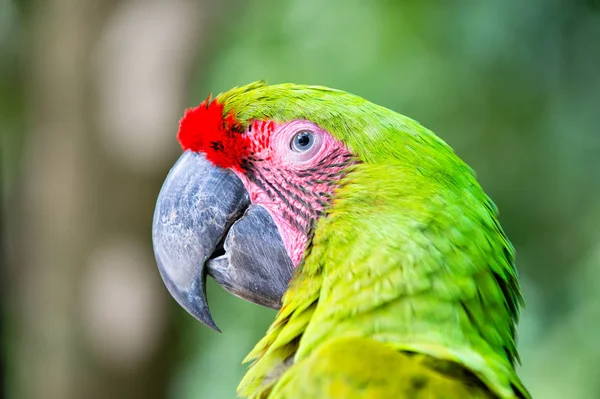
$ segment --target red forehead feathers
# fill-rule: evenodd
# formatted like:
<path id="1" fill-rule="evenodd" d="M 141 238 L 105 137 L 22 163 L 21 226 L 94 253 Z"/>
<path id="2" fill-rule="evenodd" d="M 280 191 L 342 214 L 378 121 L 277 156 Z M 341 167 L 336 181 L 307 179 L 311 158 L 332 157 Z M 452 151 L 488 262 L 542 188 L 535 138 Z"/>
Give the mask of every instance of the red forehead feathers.
<path id="1" fill-rule="evenodd" d="M 219 167 L 241 170 L 241 162 L 249 153 L 249 139 L 241 133 L 242 129 L 233 114 L 229 112 L 225 117 L 223 113 L 223 105 L 215 100 L 211 101 L 210 96 L 197 107 L 187 109 L 180 121 L 179 131 L 177 137 L 184 151 L 188 150 L 204 153 L 213 164 Z"/>

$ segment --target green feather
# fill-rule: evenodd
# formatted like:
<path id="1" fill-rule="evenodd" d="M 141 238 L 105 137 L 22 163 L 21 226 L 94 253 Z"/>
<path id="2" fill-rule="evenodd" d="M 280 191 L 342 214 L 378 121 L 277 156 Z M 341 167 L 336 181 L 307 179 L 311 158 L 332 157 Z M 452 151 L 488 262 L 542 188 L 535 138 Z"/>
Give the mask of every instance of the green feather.
<path id="1" fill-rule="evenodd" d="M 456 388 L 456 392 L 473 387 L 472 396 L 507 398 L 529 398 L 515 371 L 514 362 L 518 358 L 515 341 L 515 325 L 522 302 L 514 261 L 514 251 L 497 220 L 497 209 L 478 184 L 472 171 L 442 140 L 413 120 L 351 94 L 323 87 L 286 84 L 270 86 L 257 82 L 219 95 L 216 99 L 244 125 L 258 119 L 286 122 L 299 119 L 311 120 L 346 144 L 361 162 L 352 166 L 341 182 L 328 213 L 318 221 L 312 239 L 283 299 L 283 306 L 274 323 L 246 360 L 254 361 L 237 392 L 246 397 L 319 397 L 345 378 L 356 382 L 358 369 L 368 376 L 372 367 L 387 373 L 379 379 L 389 384 L 388 397 L 407 397 L 408 381 L 416 375 L 442 390 L 446 378 L 465 379 Z M 373 355 L 367 360 L 331 349 L 341 341 L 349 339 L 372 349 Z M 408 360 L 406 353 L 420 353 L 427 361 Z M 482 385 L 473 384 L 465 375 L 475 377 Z M 401 370 L 390 365 L 410 365 L 409 369 Z M 308 370 L 318 367 L 324 375 L 314 372 Z M 356 363 L 341 367 L 340 362 Z M 378 367 L 387 361 L 391 367 Z"/>

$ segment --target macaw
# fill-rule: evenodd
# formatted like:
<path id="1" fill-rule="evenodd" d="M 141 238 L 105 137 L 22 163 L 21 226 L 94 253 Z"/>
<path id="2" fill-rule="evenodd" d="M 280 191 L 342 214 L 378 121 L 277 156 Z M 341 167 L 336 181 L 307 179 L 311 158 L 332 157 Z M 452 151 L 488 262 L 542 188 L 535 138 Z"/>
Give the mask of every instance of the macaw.
<path id="1" fill-rule="evenodd" d="M 497 208 L 480 187 L 472 171 L 444 141 L 412 119 L 348 93 L 326 87 L 291 84 L 269 85 L 261 81 L 226 91 L 186 111 L 179 125 L 178 138 L 184 152 L 169 173 L 159 194 L 153 222 L 154 251 L 163 281 L 177 302 L 200 321 L 218 331 L 207 306 L 205 287 L 207 274 L 232 294 L 252 302 L 280 310 L 270 328 L 244 361 L 253 362 L 238 388 L 238 396 L 253 398 L 531 398 L 514 370 L 518 357 L 515 340 L 515 329 L 522 300 L 514 262 L 514 251 L 497 219 Z"/>

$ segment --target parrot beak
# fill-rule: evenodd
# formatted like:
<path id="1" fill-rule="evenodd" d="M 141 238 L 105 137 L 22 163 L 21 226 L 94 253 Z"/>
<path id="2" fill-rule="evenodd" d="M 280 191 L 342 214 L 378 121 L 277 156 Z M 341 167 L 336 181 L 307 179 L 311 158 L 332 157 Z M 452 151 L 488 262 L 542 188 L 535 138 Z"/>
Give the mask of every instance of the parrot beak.
<path id="1" fill-rule="evenodd" d="M 159 194 L 155 210 L 152 231 L 154 251 L 161 276 L 170 293 L 180 305 L 201 322 L 220 332 L 211 316 L 206 299 L 206 275 L 210 275 L 224 288 L 232 294 L 254 303 L 276 309 L 280 309 L 282 297 L 292 276 L 293 266 L 277 228 L 267 211 L 260 206 L 250 204 L 249 196 L 240 179 L 232 171 L 215 167 L 200 153 L 186 151 L 179 159 L 169 173 Z"/>

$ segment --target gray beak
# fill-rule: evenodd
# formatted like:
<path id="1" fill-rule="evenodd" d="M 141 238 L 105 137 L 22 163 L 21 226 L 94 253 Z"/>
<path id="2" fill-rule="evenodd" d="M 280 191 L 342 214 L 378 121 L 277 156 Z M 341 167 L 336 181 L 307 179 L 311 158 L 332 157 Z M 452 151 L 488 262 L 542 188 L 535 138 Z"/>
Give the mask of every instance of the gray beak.
<path id="1" fill-rule="evenodd" d="M 224 288 L 233 294 L 254 303 L 276 309 L 281 306 L 281 298 L 292 276 L 293 267 L 275 223 L 263 207 L 250 204 L 249 197 L 242 183 L 233 172 L 213 166 L 202 154 L 186 151 L 179 159 L 169 173 L 160 192 L 155 209 L 152 232 L 155 255 L 161 276 L 170 293 L 180 305 L 205 325 L 219 331 L 211 316 L 206 299 L 206 275 L 210 275 Z"/>

